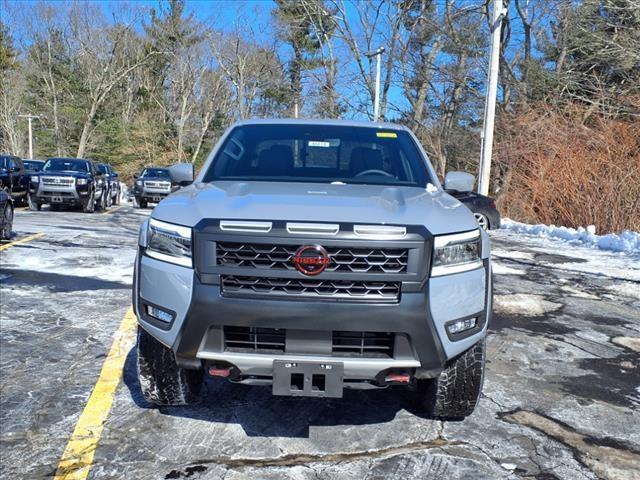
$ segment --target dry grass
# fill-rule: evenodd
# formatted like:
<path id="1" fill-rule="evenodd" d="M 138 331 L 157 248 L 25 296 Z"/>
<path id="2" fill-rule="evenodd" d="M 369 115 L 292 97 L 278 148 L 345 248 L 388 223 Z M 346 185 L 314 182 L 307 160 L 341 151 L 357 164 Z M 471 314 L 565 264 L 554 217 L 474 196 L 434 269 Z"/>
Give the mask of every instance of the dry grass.
<path id="1" fill-rule="evenodd" d="M 598 233 L 619 232 L 626 229 L 640 231 L 640 120 L 624 121 L 592 116 L 585 122 L 585 111 L 577 106 L 559 113 L 543 105 L 524 114 L 502 118 L 496 137 L 496 167 L 501 178 L 502 188 L 498 196 L 498 207 L 503 215 L 524 222 L 562 225 L 571 227 L 595 225 Z"/>

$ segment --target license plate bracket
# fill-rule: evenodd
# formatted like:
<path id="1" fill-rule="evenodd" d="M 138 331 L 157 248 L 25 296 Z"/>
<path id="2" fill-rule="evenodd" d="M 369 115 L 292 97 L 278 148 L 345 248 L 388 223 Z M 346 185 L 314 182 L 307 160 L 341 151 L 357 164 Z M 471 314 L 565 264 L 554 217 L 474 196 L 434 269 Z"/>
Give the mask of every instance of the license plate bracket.
<path id="1" fill-rule="evenodd" d="M 334 362 L 307 362 L 283 360 L 274 360 L 273 365 L 273 395 L 294 396 L 339 398 L 343 397 L 343 385 L 344 367 L 342 363 Z"/>

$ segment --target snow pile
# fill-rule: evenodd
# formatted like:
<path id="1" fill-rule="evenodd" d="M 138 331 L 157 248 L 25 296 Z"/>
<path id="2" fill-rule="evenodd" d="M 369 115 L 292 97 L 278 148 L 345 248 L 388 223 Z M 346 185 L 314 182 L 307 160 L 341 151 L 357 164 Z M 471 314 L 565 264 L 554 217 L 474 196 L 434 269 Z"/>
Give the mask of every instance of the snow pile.
<path id="1" fill-rule="evenodd" d="M 572 244 L 581 244 L 605 250 L 620 252 L 627 252 L 640 253 L 640 232 L 625 231 L 620 234 L 597 235 L 593 225 L 586 228 L 580 227 L 576 229 L 567 227 L 557 227 L 554 225 L 545 225 L 541 224 L 535 225 L 525 224 L 505 218 L 501 220 L 501 228 L 509 230 L 518 233 L 522 233 L 539 237 L 556 238 L 568 241 Z"/>

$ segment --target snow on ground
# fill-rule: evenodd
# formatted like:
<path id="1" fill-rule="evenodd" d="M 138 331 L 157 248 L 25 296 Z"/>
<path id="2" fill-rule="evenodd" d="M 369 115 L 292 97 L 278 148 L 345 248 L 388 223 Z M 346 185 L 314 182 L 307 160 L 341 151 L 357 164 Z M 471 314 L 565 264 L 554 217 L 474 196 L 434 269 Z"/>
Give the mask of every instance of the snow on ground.
<path id="1" fill-rule="evenodd" d="M 625 231 L 620 234 L 615 234 L 597 235 L 593 225 L 586 228 L 580 227 L 576 229 L 567 227 L 558 227 L 554 225 L 547 225 L 541 224 L 535 225 L 525 224 L 505 218 L 501 220 L 501 228 L 510 230 L 519 233 L 543 237 L 560 239 L 567 241 L 572 244 L 581 244 L 605 250 L 617 252 L 635 252 L 640 253 L 640 232 Z"/>

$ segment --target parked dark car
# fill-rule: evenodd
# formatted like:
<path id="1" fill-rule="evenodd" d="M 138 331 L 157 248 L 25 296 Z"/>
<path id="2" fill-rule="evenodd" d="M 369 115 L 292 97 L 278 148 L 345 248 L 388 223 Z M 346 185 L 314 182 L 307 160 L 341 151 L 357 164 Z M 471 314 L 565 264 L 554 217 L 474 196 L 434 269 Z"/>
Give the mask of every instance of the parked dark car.
<path id="1" fill-rule="evenodd" d="M 168 168 L 146 167 L 139 176 L 135 176 L 134 191 L 134 208 L 146 208 L 149 202 L 158 203 L 172 193 L 181 187 L 172 181 Z"/>
<path id="2" fill-rule="evenodd" d="M 473 187 L 475 182 L 475 177 L 469 173 L 461 172 L 449 172 L 445 178 L 444 185 L 445 191 L 465 205 L 474 215 L 480 227 L 486 230 L 500 228 L 500 215 L 496 207 L 495 200 L 490 197 L 482 195 L 473 191 Z"/>
<path id="3" fill-rule="evenodd" d="M 119 176 L 117 172 L 108 164 L 102 163 L 97 163 L 98 167 L 105 177 L 107 188 L 107 194 L 106 196 L 107 206 L 116 205 L 120 204 L 120 192 L 121 188 L 119 180 Z"/>
<path id="4" fill-rule="evenodd" d="M 459 200 L 472 211 L 480 227 L 486 230 L 500 228 L 500 215 L 496 207 L 495 200 L 492 198 L 472 191 L 462 192 L 455 190 L 447 190 L 447 193 Z"/>
<path id="5" fill-rule="evenodd" d="M 13 199 L 4 190 L 0 190 L 0 239 L 4 240 L 8 240 L 11 238 L 13 222 L 13 211 L 14 213 Z"/>
<path id="6" fill-rule="evenodd" d="M 85 212 L 89 213 L 106 208 L 106 181 L 104 175 L 93 161 L 87 159 L 73 158 L 50 158 L 46 162 L 41 172 L 37 175 L 31 175 L 32 192 L 32 209 L 40 210 L 43 204 L 50 204 L 52 210 L 58 210 L 60 206 L 81 206 Z"/>
<path id="7" fill-rule="evenodd" d="M 0 155 L 0 190 L 3 190 L 12 197 L 15 202 L 25 202 L 28 189 L 28 176 L 21 158 L 11 155 Z"/>

